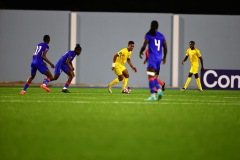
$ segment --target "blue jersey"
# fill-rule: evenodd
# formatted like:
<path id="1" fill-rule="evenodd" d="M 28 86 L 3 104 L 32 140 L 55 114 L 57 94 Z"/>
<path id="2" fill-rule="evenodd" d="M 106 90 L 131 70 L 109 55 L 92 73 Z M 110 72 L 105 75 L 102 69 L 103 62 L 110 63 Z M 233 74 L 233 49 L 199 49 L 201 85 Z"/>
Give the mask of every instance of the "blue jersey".
<path id="1" fill-rule="evenodd" d="M 48 44 L 44 42 L 40 43 L 39 43 L 36 48 L 34 53 L 33 54 L 33 58 L 32 62 L 35 63 L 43 63 L 43 60 L 42 55 L 44 51 L 48 52 L 49 48 Z"/>
<path id="2" fill-rule="evenodd" d="M 74 51 L 73 50 L 71 51 L 66 52 L 63 56 L 62 54 L 62 57 L 58 60 L 57 64 L 66 64 L 66 60 L 69 59 L 70 59 L 70 62 L 72 62 L 76 55 Z"/>
<path id="3" fill-rule="evenodd" d="M 62 56 L 58 61 L 55 66 L 54 74 L 59 75 L 60 75 L 62 70 L 63 71 L 66 73 L 70 70 L 69 66 L 66 64 L 66 60 L 69 59 L 70 59 L 70 62 L 72 62 L 76 55 L 74 51 L 73 50 L 71 51 L 66 52 L 63 56 L 62 54 Z"/>
<path id="4" fill-rule="evenodd" d="M 145 35 L 145 39 L 149 40 L 148 41 L 148 50 L 149 54 L 148 59 L 149 62 L 154 61 L 160 61 L 161 63 L 162 57 L 162 53 L 163 43 L 165 40 L 165 38 L 163 34 L 159 32 L 156 32 L 156 36 L 151 36 L 153 35 L 147 34 Z"/>

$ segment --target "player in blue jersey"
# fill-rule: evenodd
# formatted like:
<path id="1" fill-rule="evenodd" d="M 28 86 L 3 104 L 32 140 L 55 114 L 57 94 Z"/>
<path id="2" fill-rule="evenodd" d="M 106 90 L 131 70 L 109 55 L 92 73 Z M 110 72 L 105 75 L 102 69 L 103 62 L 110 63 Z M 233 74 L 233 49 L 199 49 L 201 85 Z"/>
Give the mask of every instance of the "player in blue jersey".
<path id="1" fill-rule="evenodd" d="M 24 86 L 24 87 L 20 93 L 21 94 L 25 94 L 27 89 L 31 83 L 34 78 L 35 78 L 37 71 L 38 71 L 42 74 L 46 75 L 46 77 L 43 84 L 41 86 L 46 92 L 50 92 L 50 90 L 47 86 L 48 82 L 53 78 L 51 73 L 48 68 L 46 62 L 53 68 L 54 68 L 54 64 L 46 57 L 46 55 L 49 49 L 50 36 L 48 35 L 44 35 L 43 40 L 43 42 L 39 43 L 36 48 L 33 54 L 33 56 L 31 64 L 31 75 L 28 79 Z"/>
<path id="2" fill-rule="evenodd" d="M 160 67 L 161 63 L 165 64 L 166 63 L 167 49 L 167 43 L 164 35 L 158 31 L 158 22 L 155 20 L 154 19 L 151 23 L 150 29 L 145 35 L 144 41 L 139 54 L 140 58 L 142 59 L 143 52 L 144 52 L 147 46 L 148 46 L 148 57 L 147 70 L 149 86 L 150 91 L 151 95 L 147 100 L 152 101 L 159 100 L 161 99 L 163 95 L 160 84 L 158 83 L 157 74 L 158 73 L 160 72 Z M 156 87 L 158 94 L 157 98 L 156 98 L 154 90 L 155 86 Z M 163 51 L 163 56 L 162 54 Z"/>
<path id="3" fill-rule="evenodd" d="M 158 79 L 158 83 L 162 86 L 162 91 L 165 91 L 165 82 L 164 82 L 159 78 L 156 79 Z M 145 52 L 145 59 L 143 63 L 146 64 L 147 67 L 148 55 L 148 48 Z M 156 76 L 158 77 L 160 70 L 157 72 L 156 71 Z M 154 88 L 155 92 L 156 94 L 157 92 L 156 87 Z"/>
<path id="4" fill-rule="evenodd" d="M 76 45 L 74 49 L 75 50 L 71 50 L 62 55 L 60 59 L 57 62 L 55 66 L 54 77 L 50 80 L 52 81 L 57 80 L 59 77 L 62 71 L 68 75 L 68 79 L 64 86 L 62 90 L 62 92 L 67 93 L 71 93 L 68 90 L 69 85 L 70 85 L 72 80 L 75 76 L 74 72 L 75 68 L 73 67 L 72 62 L 77 54 L 78 57 L 81 53 L 82 49 L 80 45 L 81 44 L 76 44 Z"/>

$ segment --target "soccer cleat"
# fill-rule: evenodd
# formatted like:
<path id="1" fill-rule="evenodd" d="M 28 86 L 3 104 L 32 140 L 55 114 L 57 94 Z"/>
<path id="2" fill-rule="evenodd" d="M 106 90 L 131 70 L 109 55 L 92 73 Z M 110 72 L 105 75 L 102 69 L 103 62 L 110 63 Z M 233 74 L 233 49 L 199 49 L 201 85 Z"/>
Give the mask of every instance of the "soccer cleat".
<path id="1" fill-rule="evenodd" d="M 26 94 L 26 91 L 23 90 L 19 93 L 23 95 L 24 94 Z"/>
<path id="2" fill-rule="evenodd" d="M 129 94 L 130 94 L 131 90 L 129 87 L 124 89 L 123 88 L 122 93 Z"/>
<path id="3" fill-rule="evenodd" d="M 185 88 L 181 88 L 180 91 L 185 92 Z"/>
<path id="4" fill-rule="evenodd" d="M 161 99 L 163 95 L 162 91 L 159 91 L 158 94 L 158 100 L 160 100 Z"/>
<path id="5" fill-rule="evenodd" d="M 157 100 L 156 97 L 149 96 L 151 97 L 148 98 L 144 100 L 149 101 L 156 101 Z"/>
<path id="6" fill-rule="evenodd" d="M 162 87 L 162 91 L 165 91 L 165 81 Z"/>
<path id="7" fill-rule="evenodd" d="M 50 89 L 45 85 L 43 83 L 40 87 L 44 89 L 46 92 L 50 92 Z"/>
<path id="8" fill-rule="evenodd" d="M 62 92 L 67 93 L 71 93 L 67 90 L 69 89 L 62 89 Z"/>
<path id="9" fill-rule="evenodd" d="M 109 93 L 112 93 L 112 89 L 108 84 L 108 89 Z"/>
<path id="10" fill-rule="evenodd" d="M 195 92 L 202 92 L 204 91 L 199 89 Z"/>

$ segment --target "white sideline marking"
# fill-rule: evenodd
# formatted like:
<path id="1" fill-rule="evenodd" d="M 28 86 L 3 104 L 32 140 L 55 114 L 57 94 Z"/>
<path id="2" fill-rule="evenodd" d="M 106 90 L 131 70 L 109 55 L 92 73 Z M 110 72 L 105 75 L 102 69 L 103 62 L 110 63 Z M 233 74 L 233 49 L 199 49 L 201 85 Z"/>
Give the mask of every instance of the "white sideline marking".
<path id="1" fill-rule="evenodd" d="M 193 103 L 179 102 L 166 102 L 159 100 L 161 101 L 145 101 L 145 103 L 144 100 L 141 102 L 135 102 L 117 101 L 112 102 L 106 101 L 50 101 L 53 103 L 64 103 L 79 104 L 77 103 L 84 104 L 82 103 L 87 104 L 85 103 L 92 104 L 100 103 L 103 104 L 146 104 L 157 105 L 161 105 L 165 104 L 167 105 L 171 104 L 172 105 L 176 104 L 193 105 Z M 37 100 L 31 101 L 33 100 L 0 100 L 0 102 L 11 103 L 17 103 L 15 102 L 22 103 L 49 103 L 49 101 Z M 240 106 L 240 103 L 228 103 L 230 102 L 224 103 L 219 103 L 219 100 L 217 103 L 207 102 L 202 103 L 198 103 L 198 104 L 205 105 L 218 105 L 231 106 L 235 105 L 236 106 Z"/>

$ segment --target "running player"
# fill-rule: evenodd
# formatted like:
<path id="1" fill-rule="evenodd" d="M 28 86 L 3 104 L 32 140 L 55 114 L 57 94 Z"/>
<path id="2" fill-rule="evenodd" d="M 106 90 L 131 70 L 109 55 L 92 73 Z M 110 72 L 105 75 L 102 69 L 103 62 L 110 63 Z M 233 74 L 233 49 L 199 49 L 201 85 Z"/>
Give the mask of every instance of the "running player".
<path id="1" fill-rule="evenodd" d="M 145 100 L 151 101 L 161 100 L 159 99 L 161 99 L 163 95 L 160 84 L 159 84 L 157 79 L 155 75 L 160 70 L 160 66 L 163 61 L 163 63 L 164 65 L 166 61 L 167 49 L 167 44 L 164 35 L 158 31 L 158 22 L 155 20 L 154 19 L 151 23 L 150 29 L 145 35 L 144 41 L 139 54 L 140 58 L 142 58 L 143 53 L 148 45 L 149 54 L 148 59 L 147 68 L 148 80 L 149 84 L 149 88 L 151 95 L 150 97 Z M 154 88 L 156 87 L 158 94 L 157 98 L 156 99 Z M 164 54 L 163 55 L 163 59 L 162 56 L 162 49 Z"/>
<path id="2" fill-rule="evenodd" d="M 43 42 L 39 43 L 36 48 L 33 54 L 33 56 L 31 64 L 31 76 L 29 77 L 20 93 L 21 94 L 25 94 L 27 89 L 30 85 L 32 81 L 35 77 L 38 70 L 42 75 L 43 73 L 46 77 L 43 84 L 40 87 L 44 89 L 46 92 L 50 92 L 50 90 L 47 86 L 47 85 L 52 78 L 53 78 L 51 73 L 48 68 L 46 62 L 53 68 L 54 68 L 54 64 L 49 60 L 48 59 L 46 55 L 49 49 L 50 36 L 48 35 L 44 35 L 43 40 Z"/>
<path id="3" fill-rule="evenodd" d="M 162 91 L 165 91 L 165 82 L 164 82 L 159 78 L 158 78 L 160 70 L 159 69 L 156 73 L 156 75 L 155 75 L 158 81 L 158 82 L 162 87 Z M 145 59 L 143 63 L 146 64 L 148 60 L 148 48 L 145 52 Z M 155 89 L 155 93 L 157 93 L 157 90 L 155 86 L 154 91 Z"/>
<path id="4" fill-rule="evenodd" d="M 75 50 L 71 50 L 62 55 L 58 61 L 55 66 L 54 77 L 50 80 L 52 81 L 57 80 L 59 77 L 62 71 L 69 76 L 66 82 L 64 88 L 63 86 L 62 92 L 67 93 L 71 93 L 68 90 L 69 85 L 70 85 L 72 80 L 75 76 L 74 72 L 75 68 L 73 67 L 72 62 L 76 56 L 77 55 L 78 57 L 81 53 L 82 49 L 80 45 L 81 44 L 76 44 L 76 45 L 74 49 Z"/>
<path id="5" fill-rule="evenodd" d="M 121 81 L 123 81 L 122 86 L 122 93 L 130 93 L 130 88 L 127 88 L 128 81 L 129 77 L 129 74 L 127 69 L 125 65 L 125 64 L 127 61 L 129 65 L 136 73 L 137 71 L 137 70 L 133 65 L 130 59 L 132 52 L 132 51 L 134 47 L 134 43 L 133 41 L 129 41 L 128 43 L 128 47 L 122 49 L 115 54 L 113 58 L 112 69 L 117 76 L 117 78 L 113 80 L 113 81 L 108 84 L 108 90 L 111 94 L 112 92 L 112 87 Z"/>

